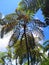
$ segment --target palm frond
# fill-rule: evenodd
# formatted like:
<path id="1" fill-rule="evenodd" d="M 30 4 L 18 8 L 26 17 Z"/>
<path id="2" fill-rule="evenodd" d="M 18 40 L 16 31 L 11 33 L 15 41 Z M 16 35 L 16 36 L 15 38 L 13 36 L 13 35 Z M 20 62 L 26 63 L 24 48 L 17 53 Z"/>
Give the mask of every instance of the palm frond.
<path id="1" fill-rule="evenodd" d="M 17 9 L 16 8 L 16 12 L 18 16 L 17 19 L 18 20 L 24 19 L 22 20 L 29 22 L 27 21 L 31 18 L 25 13 L 23 13 L 25 12 Z"/>
<path id="2" fill-rule="evenodd" d="M 27 11 L 27 10 L 31 10 L 29 11 L 32 12 L 34 15 L 34 11 L 35 12 L 44 4 L 45 0 L 44 1 L 38 0 L 22 0 L 19 4 L 18 9 L 21 10 L 28 12 Z"/>
<path id="3" fill-rule="evenodd" d="M 42 44 L 45 45 L 44 48 L 44 52 L 49 50 L 49 40 L 46 41 Z"/>
<path id="4" fill-rule="evenodd" d="M 43 55 L 45 54 L 41 54 L 41 55 L 45 61 L 46 60 L 48 59 Z"/>
<path id="5" fill-rule="evenodd" d="M 44 42 L 43 45 L 48 44 L 49 44 L 49 40 L 48 40 Z"/>
<path id="6" fill-rule="evenodd" d="M 43 30 L 39 29 L 38 27 L 34 27 L 32 33 L 33 31 L 33 34 L 34 36 L 39 38 L 39 40 L 45 39 L 44 38 Z"/>
<path id="7" fill-rule="evenodd" d="M 47 45 L 44 50 L 44 51 L 48 51 L 49 49 L 49 45 Z"/>
<path id="8" fill-rule="evenodd" d="M 5 21 L 3 20 L 5 19 L 0 19 L 0 25 L 6 25 Z"/>
<path id="9" fill-rule="evenodd" d="M 10 23 L 5 25 L 5 27 L 4 25 L 1 31 L 1 38 L 3 38 L 4 32 L 6 34 L 7 33 L 13 29 L 18 23 L 18 21 L 16 20 L 12 20 L 14 21 Z"/>
<path id="10" fill-rule="evenodd" d="M 17 20 L 15 19 L 18 17 L 17 13 L 14 13 L 6 15 L 4 19 L 8 21 L 11 21 L 13 19 Z"/>
<path id="11" fill-rule="evenodd" d="M 41 21 L 37 19 L 33 19 L 34 22 L 36 26 L 42 27 L 46 27 L 48 25 L 46 23 L 42 22 Z"/>
<path id="12" fill-rule="evenodd" d="M 0 59 L 7 57 L 7 52 L 0 52 Z"/>
<path id="13" fill-rule="evenodd" d="M 15 32 L 14 30 L 13 36 L 12 34 L 11 38 L 9 42 L 9 46 L 14 46 L 14 45 L 17 41 L 19 39 L 20 33 L 20 29 L 18 27 Z"/>
<path id="14" fill-rule="evenodd" d="M 24 39 L 24 33 L 23 33 L 20 40 L 20 45 L 22 45 L 23 37 Z"/>
<path id="15" fill-rule="evenodd" d="M 42 49 L 44 49 L 44 47 L 39 43 L 36 45 L 38 46 Z"/>

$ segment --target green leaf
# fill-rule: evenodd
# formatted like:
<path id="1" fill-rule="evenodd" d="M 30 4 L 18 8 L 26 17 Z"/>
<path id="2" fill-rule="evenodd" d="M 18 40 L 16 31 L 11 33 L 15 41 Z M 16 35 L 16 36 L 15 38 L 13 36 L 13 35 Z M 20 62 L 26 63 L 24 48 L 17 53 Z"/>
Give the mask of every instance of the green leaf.
<path id="1" fill-rule="evenodd" d="M 48 40 L 44 42 L 43 45 L 47 44 L 48 42 L 49 44 L 49 40 Z"/>

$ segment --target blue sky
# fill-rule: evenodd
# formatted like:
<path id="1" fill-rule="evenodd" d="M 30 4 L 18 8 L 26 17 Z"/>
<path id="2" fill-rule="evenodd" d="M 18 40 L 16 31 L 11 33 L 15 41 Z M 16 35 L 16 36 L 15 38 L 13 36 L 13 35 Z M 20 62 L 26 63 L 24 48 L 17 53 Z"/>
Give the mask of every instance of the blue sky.
<path id="1" fill-rule="evenodd" d="M 16 7 L 17 7 L 19 2 L 21 1 L 19 0 L 0 0 L 0 12 L 5 15 L 11 13 L 15 11 Z"/>
<path id="2" fill-rule="evenodd" d="M 0 0 L 0 12 L 4 15 L 6 15 L 14 12 L 17 7 L 19 2 L 21 1 L 19 0 Z M 37 18 L 40 19 L 43 23 L 44 19 L 44 15 L 43 17 L 42 12 L 39 8 L 39 10 L 36 14 L 34 18 Z M 44 29 L 45 39 L 46 40 L 48 40 L 49 38 L 49 27 L 48 27 Z M 1 40 L 0 38 L 0 42 L 1 44 Z M 3 39 L 2 38 L 2 40 L 3 40 Z M 5 41 L 5 43 L 6 43 L 6 42 Z"/>

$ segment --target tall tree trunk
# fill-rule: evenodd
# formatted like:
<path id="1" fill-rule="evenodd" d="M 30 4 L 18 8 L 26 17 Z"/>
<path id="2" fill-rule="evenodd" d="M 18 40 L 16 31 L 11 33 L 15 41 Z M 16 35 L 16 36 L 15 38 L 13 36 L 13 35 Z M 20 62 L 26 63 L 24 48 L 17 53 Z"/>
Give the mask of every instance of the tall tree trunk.
<path id="1" fill-rule="evenodd" d="M 24 31 L 25 41 L 26 45 L 27 53 L 28 65 L 29 65 L 29 52 L 27 40 L 26 33 L 26 22 L 24 20 Z"/>
<path id="2" fill-rule="evenodd" d="M 33 65 L 33 60 L 32 55 L 30 50 L 30 53 L 31 65 Z"/>
<path id="3" fill-rule="evenodd" d="M 22 65 L 21 63 L 20 65 Z"/>
<path id="4" fill-rule="evenodd" d="M 17 57 L 16 59 L 16 65 L 17 65 Z"/>

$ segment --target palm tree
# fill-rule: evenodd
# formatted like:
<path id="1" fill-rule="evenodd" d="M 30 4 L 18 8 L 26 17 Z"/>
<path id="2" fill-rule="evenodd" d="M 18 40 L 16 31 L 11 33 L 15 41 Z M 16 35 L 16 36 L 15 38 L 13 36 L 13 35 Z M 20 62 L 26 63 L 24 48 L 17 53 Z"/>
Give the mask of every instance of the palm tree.
<path id="1" fill-rule="evenodd" d="M 43 36 L 44 38 L 43 31 L 39 28 L 42 27 L 47 27 L 47 24 L 42 22 L 41 21 L 37 19 L 33 19 L 33 16 L 38 9 L 42 6 L 42 2 L 44 1 L 38 0 L 27 0 L 29 1 L 25 0 L 22 0 L 19 4 L 18 9 L 17 7 L 15 15 L 13 14 L 12 14 L 5 16 L 5 20 L 7 20 L 7 22 L 3 27 L 1 31 L 1 38 L 2 38 L 4 34 L 8 33 L 9 31 L 13 30 L 13 36 L 12 34 L 11 38 L 9 42 L 9 46 L 11 47 L 15 45 L 16 42 L 17 44 L 17 40 L 19 40 L 20 38 L 21 43 L 20 41 L 20 46 L 22 44 L 22 40 L 25 39 L 25 43 L 27 52 L 26 53 L 28 61 L 28 65 L 29 65 L 29 57 L 30 51 L 30 47 L 33 49 L 34 49 L 36 45 L 35 42 L 34 35 L 37 35 L 38 39 L 42 40 Z M 13 16 L 13 15 L 17 17 L 16 18 L 14 17 Z M 28 41 L 30 45 L 29 47 L 28 43 Z M 22 8 L 23 3 L 24 5 Z M 37 34 L 38 32 L 38 36 Z M 33 4 L 33 5 L 32 6 L 32 4 Z M 8 22 L 9 21 L 11 22 Z"/>
<path id="2" fill-rule="evenodd" d="M 40 50 L 43 50 L 44 49 L 43 46 L 41 46 L 39 43 L 38 44 L 36 43 L 36 45 L 34 49 L 32 49 L 33 48 L 31 45 L 30 42 L 29 42 L 30 40 L 28 40 L 28 47 L 29 47 L 29 56 L 31 60 L 29 60 L 29 65 L 31 63 L 31 65 L 32 65 L 36 63 L 38 65 L 39 62 L 41 62 L 42 58 L 44 59 L 47 59 L 45 58 L 44 53 L 41 53 Z M 15 45 L 12 47 L 14 50 L 13 52 L 14 53 L 14 59 L 16 59 L 17 61 L 18 55 L 20 60 L 19 61 L 20 61 L 20 64 L 22 65 L 23 62 L 25 62 L 23 60 L 25 60 L 27 56 L 27 54 L 26 53 L 27 51 L 26 51 L 25 39 L 22 40 L 22 43 L 20 44 L 20 40 L 17 41 L 17 43 L 15 43 Z M 29 39 L 32 37 L 29 37 Z M 41 57 L 43 57 L 41 58 Z M 31 41 L 32 42 L 32 41 Z M 17 64 L 16 64 L 17 65 Z"/>

